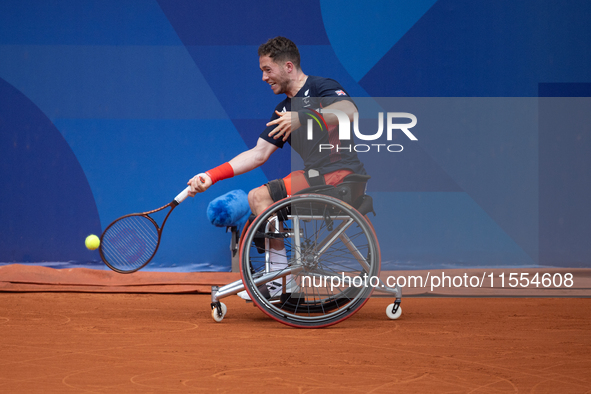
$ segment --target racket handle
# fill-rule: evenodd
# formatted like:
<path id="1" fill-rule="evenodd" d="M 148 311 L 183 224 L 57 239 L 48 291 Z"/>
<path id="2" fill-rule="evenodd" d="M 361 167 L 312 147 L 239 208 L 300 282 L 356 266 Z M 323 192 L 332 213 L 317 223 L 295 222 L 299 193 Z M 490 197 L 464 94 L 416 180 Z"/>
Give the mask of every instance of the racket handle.
<path id="1" fill-rule="evenodd" d="M 190 186 L 188 186 L 180 193 L 174 198 L 174 201 L 176 201 L 178 205 L 179 204 L 185 200 L 188 197 L 190 189 Z"/>
<path id="2" fill-rule="evenodd" d="M 174 198 L 174 201 L 176 201 L 177 205 L 184 201 L 188 196 L 190 191 L 190 186 L 188 186 L 180 193 Z M 200 175 L 199 180 L 203 183 L 205 183 L 205 179 L 201 176 Z"/>

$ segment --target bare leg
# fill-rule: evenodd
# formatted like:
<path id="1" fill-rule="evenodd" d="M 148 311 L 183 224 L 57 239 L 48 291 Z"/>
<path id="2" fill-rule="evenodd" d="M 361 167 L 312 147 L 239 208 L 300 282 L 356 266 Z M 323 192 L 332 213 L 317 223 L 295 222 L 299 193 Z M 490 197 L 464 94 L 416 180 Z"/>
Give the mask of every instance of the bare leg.
<path id="1" fill-rule="evenodd" d="M 248 195 L 248 199 L 251 210 L 255 216 L 259 214 L 268 207 L 274 203 L 271 197 L 266 186 L 261 186 L 261 187 L 251 190 Z M 284 244 L 283 240 L 279 239 L 270 239 L 270 245 L 271 249 L 275 249 L 277 251 L 284 249 Z"/>
<path id="2" fill-rule="evenodd" d="M 274 203 L 266 186 L 262 186 L 251 191 L 248 196 L 248 199 L 251 210 L 256 216 Z M 287 268 L 288 265 L 284 242 L 282 239 L 269 239 L 269 245 L 270 261 L 273 265 L 272 270 L 277 271 Z M 270 289 L 271 295 L 275 295 L 272 289 Z M 282 230 L 283 225 L 282 222 L 280 225 Z M 289 281 L 289 277 L 285 279 Z"/>

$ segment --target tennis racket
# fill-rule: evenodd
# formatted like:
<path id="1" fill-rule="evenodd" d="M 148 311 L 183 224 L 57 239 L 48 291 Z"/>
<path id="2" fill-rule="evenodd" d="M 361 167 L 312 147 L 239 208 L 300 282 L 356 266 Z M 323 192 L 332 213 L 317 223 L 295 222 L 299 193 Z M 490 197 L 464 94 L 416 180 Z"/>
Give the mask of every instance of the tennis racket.
<path id="1" fill-rule="evenodd" d="M 157 209 L 151 211 L 126 215 L 119 218 L 110 224 L 101 235 L 99 251 L 102 259 L 107 266 L 118 273 L 132 273 L 146 266 L 156 254 L 160 243 L 162 231 L 167 220 L 174 208 L 187 198 L 190 188 L 188 186 L 169 203 Z M 170 208 L 160 227 L 150 215 L 163 210 Z"/>

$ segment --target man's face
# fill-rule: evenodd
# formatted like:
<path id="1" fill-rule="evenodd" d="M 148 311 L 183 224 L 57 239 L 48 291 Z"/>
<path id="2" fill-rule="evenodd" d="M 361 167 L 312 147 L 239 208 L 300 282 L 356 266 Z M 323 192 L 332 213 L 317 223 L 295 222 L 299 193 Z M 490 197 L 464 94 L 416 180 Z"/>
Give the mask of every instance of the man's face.
<path id="1" fill-rule="evenodd" d="M 286 93 L 291 82 L 285 67 L 274 62 L 273 59 L 268 56 L 263 56 L 259 58 L 260 69 L 263 73 L 262 80 L 270 85 L 272 90 L 276 95 Z"/>

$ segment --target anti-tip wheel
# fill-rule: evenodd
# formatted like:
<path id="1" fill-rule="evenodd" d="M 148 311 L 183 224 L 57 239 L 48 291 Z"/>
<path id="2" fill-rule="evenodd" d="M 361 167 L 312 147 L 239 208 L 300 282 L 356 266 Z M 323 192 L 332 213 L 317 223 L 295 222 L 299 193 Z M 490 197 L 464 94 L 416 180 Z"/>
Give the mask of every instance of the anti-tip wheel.
<path id="1" fill-rule="evenodd" d="M 218 314 L 218 310 L 215 306 L 211 311 L 212 317 L 216 322 L 221 322 L 224 318 L 227 312 L 227 306 L 223 303 L 220 302 L 221 307 L 222 311 L 222 315 L 221 316 Z"/>
<path id="2" fill-rule="evenodd" d="M 388 304 L 386 311 L 386 313 L 389 318 L 394 320 L 399 318 L 401 315 L 402 311 L 400 305 L 398 305 L 398 308 L 395 314 L 392 311 L 394 307 L 395 304 L 393 303 L 389 305 Z"/>

